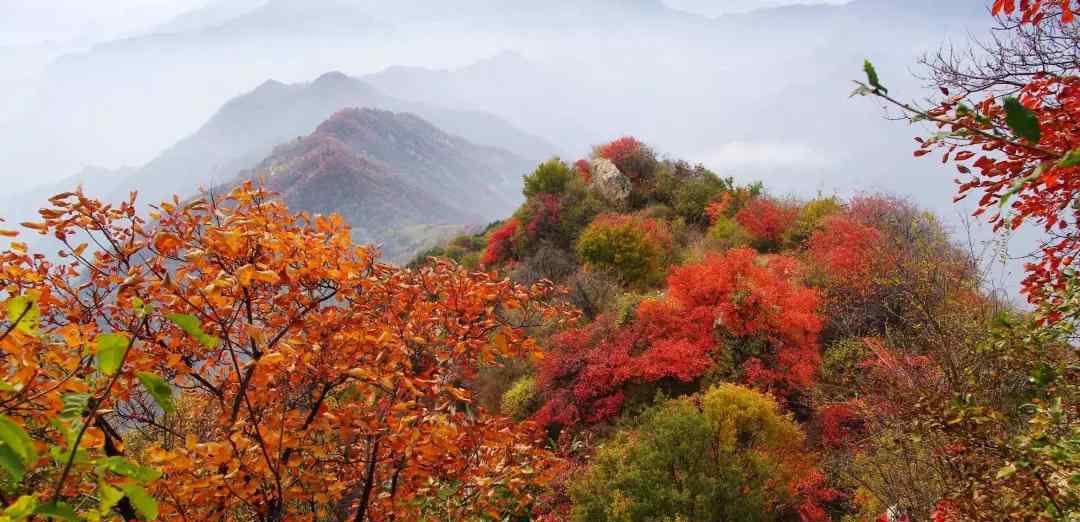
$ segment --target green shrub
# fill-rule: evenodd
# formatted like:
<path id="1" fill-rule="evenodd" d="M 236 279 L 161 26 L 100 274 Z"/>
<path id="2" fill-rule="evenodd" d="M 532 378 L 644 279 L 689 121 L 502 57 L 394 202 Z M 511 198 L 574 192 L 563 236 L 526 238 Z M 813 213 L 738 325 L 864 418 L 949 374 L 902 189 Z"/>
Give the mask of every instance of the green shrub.
<path id="1" fill-rule="evenodd" d="M 798 216 L 793 226 L 786 231 L 784 239 L 785 243 L 792 246 L 798 246 L 805 242 L 819 227 L 823 218 L 843 211 L 843 205 L 834 197 L 818 197 L 806 203 L 799 211 Z"/>
<path id="2" fill-rule="evenodd" d="M 661 292 L 653 292 L 648 294 L 630 293 L 624 293 L 615 299 L 613 310 L 614 310 L 617 323 L 621 325 L 625 325 L 634 319 L 638 305 L 644 301 L 650 299 L 657 299 L 661 296 Z"/>
<path id="3" fill-rule="evenodd" d="M 468 253 L 466 249 L 458 245 L 452 244 L 444 248 L 444 256 L 457 262 L 466 254 Z"/>
<path id="4" fill-rule="evenodd" d="M 713 249 L 720 250 L 725 250 L 738 247 L 750 245 L 753 241 L 753 236 L 741 225 L 733 219 L 729 218 L 720 218 L 710 227 L 707 233 L 708 246 Z"/>
<path id="5" fill-rule="evenodd" d="M 523 420 L 533 413 L 538 403 L 536 378 L 532 376 L 525 376 L 516 381 L 502 396 L 501 410 L 502 414 L 517 420 Z"/>
<path id="6" fill-rule="evenodd" d="M 474 251 L 467 254 L 463 256 L 459 262 L 459 264 L 467 269 L 471 270 L 475 270 L 479 269 L 480 261 L 482 253 L 478 251 Z"/>
<path id="7" fill-rule="evenodd" d="M 612 209 L 604 199 L 588 189 L 584 181 L 579 177 L 575 176 L 567 185 L 563 196 L 560 201 L 560 238 L 566 243 L 559 245 L 570 248 L 581 233 L 597 216 Z"/>
<path id="8" fill-rule="evenodd" d="M 450 242 L 450 245 L 459 247 L 468 251 L 476 251 L 483 250 L 486 246 L 486 241 L 482 235 L 459 235 Z"/>
<path id="9" fill-rule="evenodd" d="M 572 483 L 569 492 L 573 501 L 572 518 L 578 522 L 618 522 L 692 520 L 696 522 L 798 520 L 796 502 L 791 493 L 810 471 L 796 448 L 801 448 L 805 437 L 793 421 L 779 412 L 779 406 L 772 398 L 750 389 L 730 384 L 720 384 L 698 397 L 688 397 L 662 402 L 644 412 L 636 429 L 622 431 L 600 449 L 587 472 Z"/>
<path id="10" fill-rule="evenodd" d="M 865 372 L 863 365 L 872 355 L 865 341 L 856 338 L 840 340 L 829 345 L 824 352 L 820 369 L 820 378 L 822 383 L 829 385 L 830 389 L 840 390 L 845 394 L 857 390 L 860 378 Z"/>
<path id="11" fill-rule="evenodd" d="M 686 180 L 673 191 L 672 198 L 672 206 L 677 213 L 685 219 L 687 223 L 700 224 L 707 224 L 708 220 L 705 211 L 708 204 L 719 197 L 726 190 L 723 182 L 717 178 L 710 176 L 703 176 L 699 178 Z"/>
<path id="12" fill-rule="evenodd" d="M 532 173 L 525 176 L 523 192 L 527 199 L 539 194 L 561 195 L 569 182 L 574 176 L 570 168 L 557 157 L 540 164 Z"/>
<path id="13" fill-rule="evenodd" d="M 671 233 L 666 223 L 646 218 L 614 214 L 608 214 L 598 218 L 585 229 L 577 243 L 576 248 L 578 254 L 590 270 L 613 273 L 626 285 L 646 285 L 658 283 L 663 279 L 666 267 L 666 260 L 672 245 Z"/>

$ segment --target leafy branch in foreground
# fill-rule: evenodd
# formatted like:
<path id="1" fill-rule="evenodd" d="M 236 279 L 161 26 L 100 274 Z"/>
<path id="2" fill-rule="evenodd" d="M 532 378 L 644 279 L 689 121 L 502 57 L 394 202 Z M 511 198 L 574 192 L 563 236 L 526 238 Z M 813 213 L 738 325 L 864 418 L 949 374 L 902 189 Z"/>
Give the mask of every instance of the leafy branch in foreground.
<path id="1" fill-rule="evenodd" d="M 67 520 L 243 520 L 247 521 L 438 520 L 513 516 L 527 511 L 533 498 L 560 467 L 560 460 L 538 446 L 533 425 L 491 415 L 476 405 L 465 383 L 479 368 L 509 357 L 531 357 L 537 350 L 528 332 L 576 317 L 563 303 L 562 294 L 544 282 L 525 288 L 443 262 L 411 271 L 377 263 L 375 250 L 353 245 L 341 218 L 294 215 L 268 193 L 249 184 L 236 188 L 224 201 L 162 202 L 149 226 L 136 214 L 133 199 L 114 207 L 75 193 L 58 194 L 29 228 L 61 239 L 65 263 L 55 264 L 17 244 L 0 254 L 0 289 L 7 293 L 7 321 L 0 323 L 0 492 L 1 522 L 41 516 Z"/>

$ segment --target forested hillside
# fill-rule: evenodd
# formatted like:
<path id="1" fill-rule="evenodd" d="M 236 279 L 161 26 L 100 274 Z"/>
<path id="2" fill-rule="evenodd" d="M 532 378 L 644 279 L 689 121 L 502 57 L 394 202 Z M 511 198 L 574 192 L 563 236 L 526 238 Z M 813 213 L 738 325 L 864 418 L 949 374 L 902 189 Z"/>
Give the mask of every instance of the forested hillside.
<path id="1" fill-rule="evenodd" d="M 1080 310 L 1080 85 L 1077 23 L 1070 0 L 998 0 L 990 7 L 1004 36 L 987 45 L 988 61 L 965 61 L 947 53 L 923 59 L 940 97 L 916 104 L 869 60 L 864 61 L 849 102 L 884 104 L 891 119 L 928 127 L 911 148 L 956 177 L 956 203 L 972 195 L 975 217 L 1006 233 L 1028 224 L 1042 234 L 1039 248 L 1027 256 L 1020 304 L 987 282 L 983 248 L 904 196 L 874 192 L 797 198 L 771 186 L 671 157 L 630 135 L 597 145 L 587 155 L 526 163 L 512 152 L 472 143 L 411 114 L 345 106 L 307 135 L 282 143 L 264 160 L 211 192 L 143 201 L 136 190 L 119 202 L 102 202 L 76 188 L 48 197 L 35 220 L 0 228 L 11 245 L 0 253 L 0 521 L 429 522 L 963 522 L 1080 520 L 1080 363 L 1076 353 Z M 418 243 L 370 244 L 418 225 L 493 220 L 482 232 L 460 234 L 400 265 L 384 261 L 418 248 Z M 684 18 L 653 0 L 602 1 L 591 8 L 633 7 L 623 13 L 671 24 Z M 242 21 L 294 25 L 304 11 L 301 1 L 277 0 Z M 359 8 L 326 0 L 313 16 L 322 26 L 340 27 L 334 15 Z M 401 3 L 395 16 L 424 18 L 423 1 Z M 473 0 L 460 7 L 472 17 L 491 12 L 492 0 Z M 27 238 L 55 239 L 59 252 L 38 252 Z M 539 4 L 512 11 L 520 17 L 550 11 Z M 551 2 L 560 15 L 576 3 Z"/>
<path id="2" fill-rule="evenodd" d="M 473 268 L 504 273 L 520 285 L 548 279 L 568 289 L 570 301 L 583 312 L 579 326 L 546 335 L 544 356 L 486 372 L 477 381 L 478 398 L 490 409 L 540 425 L 555 452 L 569 462 L 556 494 L 544 498 L 544 512 L 554 520 L 872 520 L 885 513 L 901 513 L 915 521 L 946 516 L 949 498 L 964 494 L 970 483 L 1010 466 L 1010 454 L 972 454 L 972 447 L 1004 443 L 1026 416 L 1019 407 L 1042 396 L 1047 390 L 1024 376 L 1072 364 L 1068 339 L 1037 329 L 1027 314 L 983 290 L 977 256 L 944 230 L 937 218 L 901 198 L 879 194 L 797 200 L 772 197 L 757 184 L 742 185 L 680 161 L 661 160 L 646 146 L 629 136 L 597 148 L 593 156 L 570 165 L 556 159 L 542 164 L 525 179 L 526 204 L 481 236 L 463 236 L 422 256 L 443 256 Z M 1029 497 L 981 497 L 987 514 L 1034 507 Z M 1034 486 L 1037 466 L 999 487 Z M 1077 491 L 1063 482 L 1056 493 L 1065 498 Z"/>

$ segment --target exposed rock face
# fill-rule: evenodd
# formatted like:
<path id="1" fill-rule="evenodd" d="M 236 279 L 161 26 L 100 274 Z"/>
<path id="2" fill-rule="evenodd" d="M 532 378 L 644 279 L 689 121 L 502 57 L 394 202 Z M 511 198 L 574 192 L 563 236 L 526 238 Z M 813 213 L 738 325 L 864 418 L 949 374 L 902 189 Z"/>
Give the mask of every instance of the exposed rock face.
<path id="1" fill-rule="evenodd" d="M 631 180 L 620 171 L 613 162 L 607 159 L 599 158 L 590 161 L 590 188 L 596 191 L 603 197 L 613 203 L 620 204 L 626 202 L 631 194 L 632 188 Z"/>

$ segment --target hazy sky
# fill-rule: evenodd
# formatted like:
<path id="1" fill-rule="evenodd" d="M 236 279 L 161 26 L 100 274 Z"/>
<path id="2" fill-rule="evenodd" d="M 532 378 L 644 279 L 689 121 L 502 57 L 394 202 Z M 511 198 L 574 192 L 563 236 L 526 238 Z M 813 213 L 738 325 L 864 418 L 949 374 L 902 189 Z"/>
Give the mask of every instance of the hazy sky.
<path id="1" fill-rule="evenodd" d="M 730 12 L 740 12 L 765 7 L 772 7 L 790 4 L 843 4 L 850 0 L 664 0 L 669 6 L 686 11 L 701 13 L 710 16 L 714 16 Z"/>
<path id="2" fill-rule="evenodd" d="M 211 0 L 0 0 L 0 45 L 10 46 L 38 44 L 49 41 L 60 43 L 79 41 L 89 42 L 128 35 L 153 26 L 187 10 L 206 5 Z"/>
<path id="3" fill-rule="evenodd" d="M 50 41 L 57 43 L 88 43 L 135 34 L 188 10 L 214 3 L 226 3 L 231 0 L 0 0 L 0 46 L 15 46 L 34 45 Z M 744 11 L 756 8 L 795 3 L 842 3 L 847 0 L 665 0 L 671 7 L 712 16 L 727 12 Z"/>

